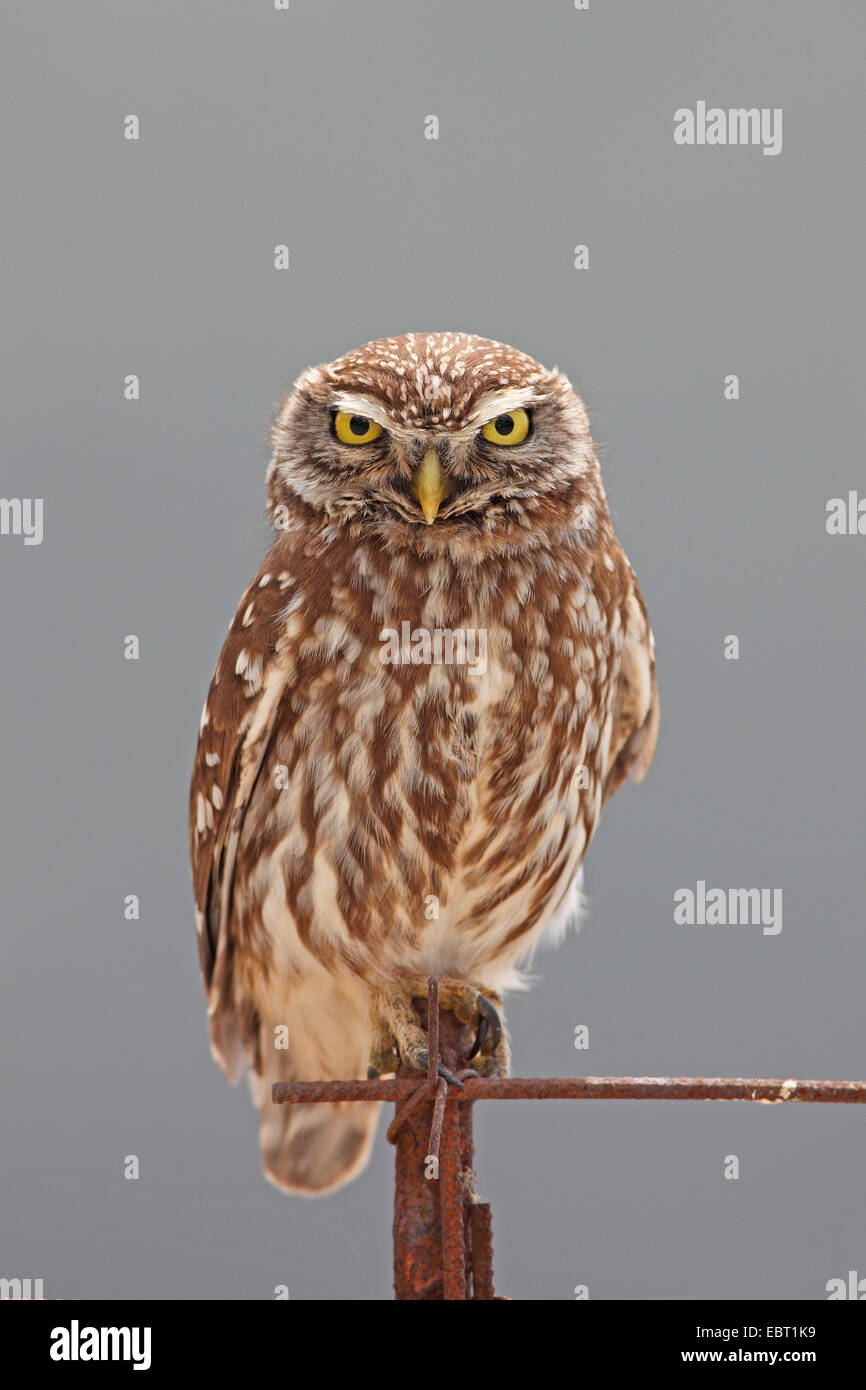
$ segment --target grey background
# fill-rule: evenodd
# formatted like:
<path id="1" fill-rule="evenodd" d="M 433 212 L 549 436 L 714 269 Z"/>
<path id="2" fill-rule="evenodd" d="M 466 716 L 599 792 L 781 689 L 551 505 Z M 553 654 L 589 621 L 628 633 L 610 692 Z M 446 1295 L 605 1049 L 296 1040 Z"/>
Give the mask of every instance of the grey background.
<path id="1" fill-rule="evenodd" d="M 378 336 L 415 329 L 462 329 L 505 340 L 568 372 L 592 412 L 615 524 L 643 585 L 656 632 L 664 716 L 650 781 L 611 803 L 586 865 L 592 912 L 580 936 L 537 960 L 539 985 L 509 1006 L 518 1074 L 709 1074 L 855 1078 L 863 1076 L 864 539 L 826 536 L 826 500 L 863 484 L 862 443 L 862 5 L 808 1 L 573 4 L 294 0 L 288 15 L 263 0 L 4 5 L 3 495 L 45 498 L 45 543 L 1 537 L 3 746 L 0 1276 L 44 1278 L 47 1297 L 267 1298 L 284 1282 L 295 1300 L 389 1297 L 392 1152 L 380 1136 L 369 1172 L 340 1194 L 311 1204 L 276 1193 L 259 1175 L 255 1117 L 245 1090 L 228 1088 L 208 1055 L 186 852 L 187 785 L 201 700 L 235 603 L 268 546 L 263 487 L 270 409 L 303 367 Z M 491 1103 L 477 1114 L 479 1170 L 493 1209 L 498 1287 L 516 1298 L 566 1300 L 585 1282 L 592 1298 L 822 1298 L 827 1279 L 866 1268 L 862 1188 L 863 1114 L 853 1107 Z M 674 926 L 672 893 L 696 882 L 784 889 L 783 933 Z M 784 108 L 783 152 L 674 146 L 673 111 L 697 103 Z M 125 114 L 140 115 L 140 143 L 121 138 Z M 124 634 L 141 636 L 141 661 L 123 660 Z M 123 401 L 125 374 L 141 376 L 142 400 Z M 141 921 L 124 921 L 123 897 L 141 895 Z M 278 242 L 291 246 L 290 272 L 271 268 Z M 591 269 L 572 269 L 574 244 L 590 245 Z M 722 399 L 728 372 L 740 374 L 741 401 Z M 741 1180 L 723 1180 L 724 1155 L 740 1156 Z M 577 1023 L 590 1026 L 590 1052 L 573 1051 Z M 722 659 L 727 633 L 741 639 L 739 663 Z M 128 1153 L 140 1155 L 140 1181 L 121 1176 Z M 429 113 L 442 122 L 438 144 L 422 138 Z"/>

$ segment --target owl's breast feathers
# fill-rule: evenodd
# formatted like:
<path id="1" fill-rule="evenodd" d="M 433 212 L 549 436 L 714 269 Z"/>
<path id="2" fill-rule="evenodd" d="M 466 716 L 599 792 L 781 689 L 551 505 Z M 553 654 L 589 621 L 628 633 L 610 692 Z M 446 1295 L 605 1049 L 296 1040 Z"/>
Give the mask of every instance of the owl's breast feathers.
<path id="1" fill-rule="evenodd" d="M 393 552 L 359 532 L 312 540 L 299 528 L 281 535 L 239 605 L 215 672 L 203 714 L 191 790 L 191 840 L 202 967 L 209 989 L 215 1048 L 230 1069 L 233 1039 L 218 1036 L 222 1006 L 234 1010 L 247 1046 L 255 1034 L 254 1009 L 245 1026 L 242 1008 L 278 976 L 281 988 L 318 967 L 381 981 L 400 965 L 503 979 L 563 909 L 604 802 L 628 775 L 640 780 L 652 759 L 658 716 L 651 632 L 635 578 L 607 522 L 592 543 L 490 555 L 474 565 Z"/>

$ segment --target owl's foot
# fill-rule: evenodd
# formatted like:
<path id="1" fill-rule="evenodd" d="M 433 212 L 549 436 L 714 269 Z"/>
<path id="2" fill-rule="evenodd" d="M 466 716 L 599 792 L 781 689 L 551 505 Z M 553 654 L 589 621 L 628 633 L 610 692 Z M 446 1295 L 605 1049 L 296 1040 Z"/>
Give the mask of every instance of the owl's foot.
<path id="1" fill-rule="evenodd" d="M 424 1071 L 428 1066 L 427 1034 L 422 1028 L 411 1000 L 428 998 L 427 977 L 413 976 L 399 987 L 380 997 L 370 1064 L 381 1072 L 396 1070 L 401 1061 L 414 1069 Z M 473 1069 L 483 1076 L 507 1076 L 509 1071 L 510 1053 L 507 1036 L 500 1016 L 501 999 L 498 994 L 455 979 L 439 977 L 439 1009 L 452 1012 L 459 1021 L 475 1029 L 475 1042 L 466 1060 L 472 1060 Z M 449 1080 L 455 1080 L 441 1065 L 438 1072 Z"/>

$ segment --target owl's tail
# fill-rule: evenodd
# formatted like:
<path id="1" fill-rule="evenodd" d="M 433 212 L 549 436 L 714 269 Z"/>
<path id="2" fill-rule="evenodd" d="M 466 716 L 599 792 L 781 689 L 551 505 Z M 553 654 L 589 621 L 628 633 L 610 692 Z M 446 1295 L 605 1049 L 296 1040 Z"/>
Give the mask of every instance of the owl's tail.
<path id="1" fill-rule="evenodd" d="M 297 1104 L 274 1104 L 270 1094 L 275 1081 L 343 1080 L 366 1077 L 372 1036 L 368 1002 L 364 992 L 344 989 L 331 979 L 290 994 L 284 1017 L 261 1022 L 259 1033 L 259 1073 L 252 1077 L 253 1097 L 260 1110 L 260 1141 L 264 1171 L 269 1180 L 284 1190 L 309 1196 L 320 1195 L 336 1189 L 359 1174 L 370 1158 L 380 1103 L 356 1102 Z"/>

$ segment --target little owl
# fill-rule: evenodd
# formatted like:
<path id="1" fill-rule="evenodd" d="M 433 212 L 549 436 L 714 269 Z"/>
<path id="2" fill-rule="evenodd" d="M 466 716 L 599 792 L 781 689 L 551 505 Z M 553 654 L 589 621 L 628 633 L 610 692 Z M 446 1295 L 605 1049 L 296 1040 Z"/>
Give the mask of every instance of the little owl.
<path id="1" fill-rule="evenodd" d="M 348 1079 L 426 1065 L 426 1037 L 412 999 L 423 999 L 429 974 L 440 976 L 442 1004 L 476 1027 L 475 1069 L 490 1076 L 508 1069 L 508 1047 L 497 1006 L 540 940 L 559 937 L 578 909 L 579 870 L 604 804 L 627 776 L 642 781 L 653 758 L 659 716 L 652 635 L 637 580 L 613 531 L 584 406 L 564 375 L 501 343 L 456 333 L 416 334 L 376 341 L 302 374 L 277 414 L 267 486 L 274 545 L 237 607 L 204 707 L 191 787 L 191 847 L 200 949 L 214 1056 L 230 1080 L 251 1071 L 265 1174 L 285 1190 L 317 1195 L 357 1175 L 369 1156 L 379 1106 L 373 1102 L 273 1106 L 270 1087 L 277 1080 Z"/>

